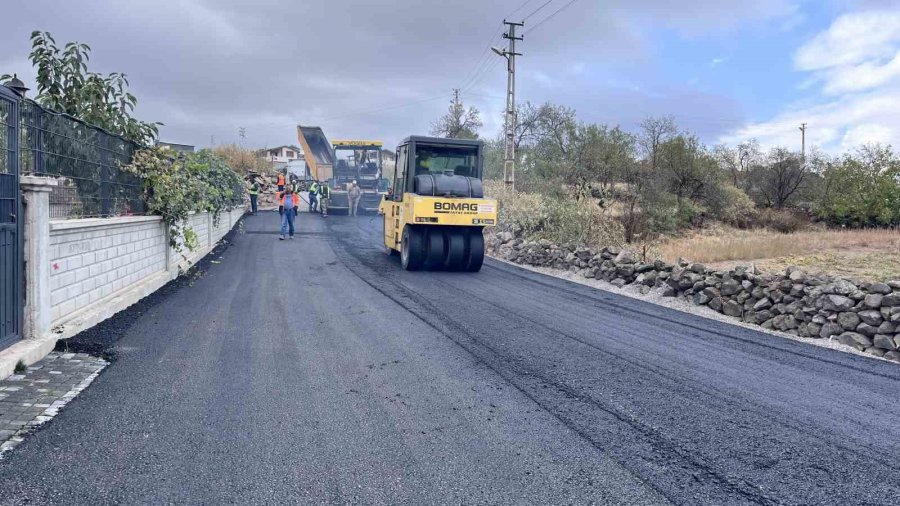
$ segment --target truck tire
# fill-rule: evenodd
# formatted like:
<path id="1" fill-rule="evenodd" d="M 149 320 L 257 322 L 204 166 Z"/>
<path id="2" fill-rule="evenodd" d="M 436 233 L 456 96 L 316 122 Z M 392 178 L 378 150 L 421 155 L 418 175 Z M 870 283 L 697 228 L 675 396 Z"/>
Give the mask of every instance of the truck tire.
<path id="1" fill-rule="evenodd" d="M 435 270 L 439 269 L 443 266 L 445 257 L 445 245 L 444 234 L 440 227 L 428 227 L 426 230 L 426 253 L 425 268 L 429 270 Z"/>
<path id="2" fill-rule="evenodd" d="M 482 266 L 484 258 L 484 240 L 481 228 L 473 227 L 467 231 L 468 238 L 464 270 L 468 272 L 479 272 Z"/>
<path id="3" fill-rule="evenodd" d="M 410 271 L 420 270 L 425 259 L 425 242 L 424 231 L 419 227 L 415 227 L 408 225 L 404 227 L 401 242 L 401 263 L 404 269 Z"/>
<path id="4" fill-rule="evenodd" d="M 458 271 L 463 270 L 465 264 L 466 254 L 466 239 L 467 231 L 456 227 L 449 227 L 445 233 L 445 255 L 443 268 L 450 271 Z"/>

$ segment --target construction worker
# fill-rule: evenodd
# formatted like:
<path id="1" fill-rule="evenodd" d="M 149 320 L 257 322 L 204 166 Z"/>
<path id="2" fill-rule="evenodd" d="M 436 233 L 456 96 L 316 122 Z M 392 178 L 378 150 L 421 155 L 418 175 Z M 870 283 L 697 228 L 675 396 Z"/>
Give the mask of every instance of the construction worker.
<path id="1" fill-rule="evenodd" d="M 277 178 L 277 183 L 276 183 L 278 191 L 280 192 L 284 191 L 285 187 L 285 177 L 283 173 L 279 171 Z"/>
<path id="2" fill-rule="evenodd" d="M 425 174 L 430 174 L 432 167 L 432 160 L 431 153 L 424 151 L 420 153 L 418 151 L 416 154 L 416 175 Z"/>
<path id="3" fill-rule="evenodd" d="M 251 207 L 251 211 L 252 215 L 256 215 L 258 208 L 258 203 L 257 203 L 260 187 L 255 177 L 252 180 L 248 193 L 249 193 Z"/>
<path id="4" fill-rule="evenodd" d="M 350 208 L 349 211 L 351 216 L 357 216 L 357 211 L 361 196 L 361 190 L 356 181 L 354 179 L 348 191 L 349 203 Z"/>
<path id="5" fill-rule="evenodd" d="M 289 232 L 289 238 L 294 239 L 295 229 L 294 222 L 298 212 L 299 197 L 289 185 L 284 191 L 280 191 L 277 195 L 279 203 L 279 208 L 281 216 L 281 231 L 280 240 L 285 240 L 285 234 Z"/>
<path id="6" fill-rule="evenodd" d="M 316 181 L 312 181 L 310 185 L 308 190 L 309 206 L 309 213 L 316 212 L 318 209 L 318 203 L 317 199 L 319 186 Z"/>
<path id="7" fill-rule="evenodd" d="M 319 206 L 323 217 L 327 217 L 329 199 L 330 197 L 330 189 L 327 183 L 318 184 L 318 196 Z"/>

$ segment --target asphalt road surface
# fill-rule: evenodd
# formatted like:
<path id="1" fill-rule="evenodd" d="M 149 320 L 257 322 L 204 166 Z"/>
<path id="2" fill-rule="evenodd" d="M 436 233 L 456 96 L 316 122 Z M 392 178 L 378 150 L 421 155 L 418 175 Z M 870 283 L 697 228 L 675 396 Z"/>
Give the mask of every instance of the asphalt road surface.
<path id="1" fill-rule="evenodd" d="M 671 310 L 489 261 L 480 274 L 404 272 L 381 248 L 379 219 L 300 215 L 298 240 L 277 241 L 277 214 L 267 213 L 246 219 L 246 230 L 201 279 L 169 295 L 138 318 L 116 344 L 117 359 L 83 394 L 0 462 L 0 503 L 95 503 L 626 504 L 896 504 L 900 499 L 900 366 L 786 340 Z"/>

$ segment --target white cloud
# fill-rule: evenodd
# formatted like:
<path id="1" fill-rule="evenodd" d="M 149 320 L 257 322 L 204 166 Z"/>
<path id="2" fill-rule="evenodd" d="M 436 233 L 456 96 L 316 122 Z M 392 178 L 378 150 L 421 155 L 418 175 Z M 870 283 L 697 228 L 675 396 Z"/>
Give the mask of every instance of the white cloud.
<path id="1" fill-rule="evenodd" d="M 754 137 L 766 146 L 780 145 L 799 148 L 800 142 L 799 124 L 808 123 L 807 145 L 817 145 L 828 151 L 847 150 L 869 142 L 900 144 L 900 71 L 900 12 L 871 11 L 845 14 L 837 18 L 829 28 L 814 37 L 798 49 L 794 56 L 795 69 L 811 74 L 802 84 L 802 88 L 810 90 L 818 89 L 815 106 L 808 101 L 790 106 L 771 120 L 745 126 L 724 137 L 723 141 L 733 143 Z"/>
<path id="2" fill-rule="evenodd" d="M 868 61 L 855 65 L 848 65 L 839 67 L 826 76 L 826 84 L 824 90 L 826 94 L 833 95 L 876 88 L 890 82 L 900 76 L 900 50 L 893 58 L 885 63 L 880 63 L 873 61 Z"/>
<path id="3" fill-rule="evenodd" d="M 842 140 L 842 151 L 849 151 L 867 143 L 890 143 L 892 139 L 895 139 L 896 134 L 895 130 L 883 124 L 862 124 L 848 130 L 845 134 Z"/>
<path id="4" fill-rule="evenodd" d="M 716 67 L 724 63 L 728 60 L 727 58 L 719 57 L 715 58 L 711 60 L 709 65 L 712 67 Z"/>
<path id="5" fill-rule="evenodd" d="M 869 11 L 842 15 L 824 32 L 818 35 L 799 49 L 795 55 L 795 65 L 798 70 L 810 71 L 830 68 L 883 58 L 894 53 L 900 37 L 900 12 Z"/>

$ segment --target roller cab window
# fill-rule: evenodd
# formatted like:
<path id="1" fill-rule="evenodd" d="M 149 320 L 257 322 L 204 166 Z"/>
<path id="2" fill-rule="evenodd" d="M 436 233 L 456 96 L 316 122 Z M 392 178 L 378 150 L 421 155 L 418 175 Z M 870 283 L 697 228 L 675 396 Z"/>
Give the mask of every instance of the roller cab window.
<path id="1" fill-rule="evenodd" d="M 481 177 L 478 173 L 477 148 L 442 147 L 432 146 L 418 146 L 416 150 L 415 175 L 439 175 L 471 177 L 476 178 Z"/>

